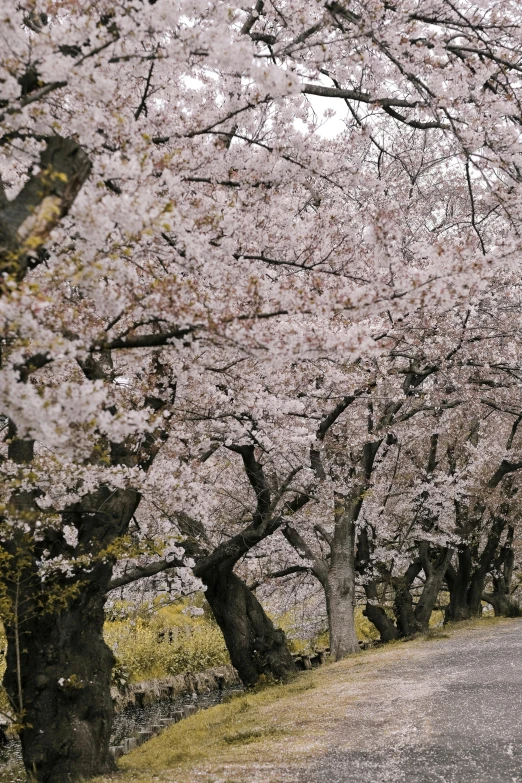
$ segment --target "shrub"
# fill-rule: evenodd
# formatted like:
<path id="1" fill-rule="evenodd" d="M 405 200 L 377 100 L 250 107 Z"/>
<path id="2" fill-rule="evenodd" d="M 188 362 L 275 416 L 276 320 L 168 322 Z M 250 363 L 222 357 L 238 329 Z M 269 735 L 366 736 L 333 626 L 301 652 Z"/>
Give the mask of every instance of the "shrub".
<path id="1" fill-rule="evenodd" d="M 216 624 L 203 614 L 192 618 L 185 603 L 176 606 L 157 609 L 151 613 L 135 612 L 126 619 L 107 621 L 105 625 L 105 639 L 115 654 L 117 660 L 113 682 L 119 687 L 124 687 L 127 682 L 133 682 L 191 671 L 197 672 L 230 662 L 222 634 Z"/>

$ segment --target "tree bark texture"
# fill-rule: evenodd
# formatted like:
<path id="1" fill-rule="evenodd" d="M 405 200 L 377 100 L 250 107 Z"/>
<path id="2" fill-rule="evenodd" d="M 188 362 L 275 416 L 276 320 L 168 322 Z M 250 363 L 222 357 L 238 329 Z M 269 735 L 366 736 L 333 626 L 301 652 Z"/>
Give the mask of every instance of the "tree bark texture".
<path id="1" fill-rule="evenodd" d="M 403 577 L 394 579 L 395 596 L 393 610 L 395 615 L 398 632 L 399 637 L 411 637 L 420 631 L 421 627 L 415 615 L 413 600 L 410 590 L 413 582 L 420 572 L 422 568 L 421 560 L 415 560 L 408 568 Z"/>
<path id="2" fill-rule="evenodd" d="M 326 588 L 326 599 L 330 633 L 330 647 L 333 660 L 339 660 L 349 654 L 360 651 L 356 633 L 354 613 L 355 601 L 355 524 L 360 508 L 359 497 L 352 501 L 339 494 L 335 494 L 335 524 L 331 550 L 331 559 Z"/>
<path id="3" fill-rule="evenodd" d="M 106 548 L 125 533 L 140 499 L 134 490 L 111 490 L 105 487 L 83 499 L 64 513 L 64 522 L 78 531 L 78 543 L 74 551 L 69 551 L 60 531 L 47 533 L 44 541 L 24 553 L 21 567 L 8 577 L 4 576 L 13 609 L 5 623 L 8 642 L 6 671 L 4 682 L 12 704 L 20 714 L 22 725 L 20 735 L 24 765 L 36 783 L 70 783 L 110 771 L 115 768 L 108 751 L 113 717 L 110 684 L 113 655 L 103 640 L 104 604 L 112 573 L 112 556 L 105 554 Z M 72 574 L 63 573 L 42 582 L 38 564 L 45 547 L 51 555 L 87 555 L 91 563 L 86 570 L 78 569 Z M 11 554 L 16 567 L 17 544 L 11 543 Z"/>
<path id="4" fill-rule="evenodd" d="M 224 637 L 231 660 L 243 683 L 248 687 L 254 686 L 262 675 L 284 681 L 298 670 L 288 650 L 284 632 L 280 629 L 276 629 L 254 594 L 240 578 L 232 572 L 227 563 L 210 570 L 202 577 L 206 585 L 205 595 Z"/>
<path id="5" fill-rule="evenodd" d="M 376 627 L 380 635 L 380 642 L 385 643 L 396 640 L 400 636 L 396 626 L 393 621 L 386 613 L 385 609 L 381 606 L 372 603 L 368 601 L 362 614 Z"/>
<path id="6" fill-rule="evenodd" d="M 484 548 L 479 555 L 476 545 L 472 547 L 467 541 L 461 544 L 458 551 L 457 570 L 448 568 L 447 582 L 450 593 L 450 601 L 446 614 L 446 621 L 458 621 L 481 615 L 482 609 L 482 598 L 488 574 L 494 569 L 495 561 L 498 552 L 501 536 L 507 525 L 507 516 L 509 512 L 509 504 L 500 504 L 497 514 L 493 517 Z"/>
<path id="7" fill-rule="evenodd" d="M 0 271 L 12 275 L 18 281 L 22 280 L 28 271 L 38 264 L 41 259 L 38 252 L 52 230 L 67 213 L 91 171 L 91 163 L 86 153 L 74 140 L 57 136 L 50 136 L 46 141 L 46 146 L 40 157 L 40 169 L 38 173 L 30 176 L 18 195 L 10 201 L 6 199 L 0 203 Z"/>
<path id="8" fill-rule="evenodd" d="M 450 622 L 470 619 L 471 615 L 471 608 L 468 603 L 468 590 L 471 578 L 472 570 L 472 558 L 469 546 L 465 545 L 460 545 L 457 556 L 457 569 L 449 569 L 446 578 L 450 595 L 450 601 L 445 613 L 445 622 Z"/>
<path id="9" fill-rule="evenodd" d="M 364 590 L 366 595 L 367 601 L 363 614 L 375 627 L 378 631 L 380 635 L 380 641 L 384 643 L 398 639 L 398 631 L 393 619 L 388 616 L 384 608 L 379 602 L 378 590 L 376 580 L 364 581 Z M 356 570 L 362 576 L 367 578 L 367 570 L 370 564 L 371 558 L 370 549 L 371 545 L 367 527 L 364 527 L 360 530 L 357 542 L 356 563 Z"/>
<path id="10" fill-rule="evenodd" d="M 508 529 L 508 534 L 504 544 L 501 548 L 497 558 L 495 559 L 492 578 L 492 592 L 483 594 L 481 598 L 491 604 L 494 610 L 495 616 L 517 617 L 521 615 L 521 609 L 512 596 L 512 579 L 515 561 L 515 554 L 513 549 L 514 527 L 510 525 Z"/>
<path id="11" fill-rule="evenodd" d="M 415 607 L 415 617 L 421 631 L 427 631 L 429 627 L 429 622 L 438 598 L 453 552 L 449 547 L 445 547 L 439 552 L 430 555 L 428 542 L 420 542 L 419 549 L 422 555 L 423 568 L 425 575 L 425 581 L 423 589 Z"/>
<path id="12" fill-rule="evenodd" d="M 332 658 L 337 661 L 352 653 L 359 652 L 359 647 L 354 618 L 354 584 L 349 576 L 331 572 L 328 582 L 326 597 L 330 636 L 330 646 Z"/>
<path id="13" fill-rule="evenodd" d="M 35 614 L 20 626 L 18 640 L 13 625 L 7 627 L 8 648 L 6 673 L 4 683 L 12 701 L 18 703 L 18 671 L 23 695 L 23 728 L 20 733 L 25 768 L 38 783 L 66 783 L 112 771 L 116 768 L 108 752 L 112 721 L 112 703 L 110 693 L 110 683 L 113 655 L 103 640 L 105 590 L 102 584 L 108 580 L 104 573 L 99 573 L 97 581 L 82 589 L 80 596 L 61 612 Z M 18 646 L 22 651 L 19 660 L 16 652 Z M 110 572 L 110 566 L 101 570 Z"/>

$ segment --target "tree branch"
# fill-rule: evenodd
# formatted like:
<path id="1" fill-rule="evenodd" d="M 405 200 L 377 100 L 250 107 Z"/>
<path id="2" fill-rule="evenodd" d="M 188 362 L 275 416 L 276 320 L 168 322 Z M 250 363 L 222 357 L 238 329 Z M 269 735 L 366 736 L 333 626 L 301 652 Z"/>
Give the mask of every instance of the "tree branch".
<path id="1" fill-rule="evenodd" d="M 176 558 L 157 561 L 144 566 L 139 566 L 118 577 L 113 578 L 109 584 L 107 590 L 109 592 L 115 589 L 132 583 L 141 579 L 149 577 L 174 567 L 184 567 L 185 565 L 183 561 Z"/>
<path id="2" fill-rule="evenodd" d="M 314 529 L 327 544 L 331 547 L 333 544 L 333 536 L 328 533 L 319 523 L 314 523 Z"/>
<path id="3" fill-rule="evenodd" d="M 257 500 L 257 507 L 253 517 L 253 522 L 254 526 L 259 526 L 262 522 L 266 514 L 270 511 L 271 503 L 271 495 L 262 466 L 255 457 L 255 446 L 250 445 L 234 445 L 226 446 L 229 450 L 241 455 L 246 473 L 250 483 L 254 490 Z"/>
<path id="4" fill-rule="evenodd" d="M 40 264 L 44 257 L 39 251 L 52 230 L 67 213 L 91 171 L 91 163 L 87 155 L 76 141 L 58 136 L 47 137 L 46 149 L 40 154 L 40 172 L 31 176 L 16 197 L 10 201 L 4 202 L 0 211 L 0 272 L 14 277 L 19 283 L 31 269 Z"/>
<path id="5" fill-rule="evenodd" d="M 522 469 L 522 462 L 513 463 L 506 460 L 502 460 L 501 464 L 492 476 L 488 482 L 487 486 L 490 488 L 496 488 L 505 476 L 509 474 L 517 471 Z"/>
<path id="6" fill-rule="evenodd" d="M 324 97 L 335 98 L 339 98 L 382 106 L 383 108 L 390 107 L 416 108 L 426 106 L 419 101 L 409 101 L 404 99 L 380 97 L 382 98 L 372 97 L 369 93 L 355 90 L 331 87 L 307 83 L 302 86 L 302 93 Z"/>

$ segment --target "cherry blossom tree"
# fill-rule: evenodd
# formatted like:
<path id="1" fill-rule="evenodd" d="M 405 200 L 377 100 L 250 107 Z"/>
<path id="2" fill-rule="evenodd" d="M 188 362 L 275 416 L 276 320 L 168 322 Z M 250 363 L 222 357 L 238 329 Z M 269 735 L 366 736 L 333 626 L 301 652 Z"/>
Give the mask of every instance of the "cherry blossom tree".
<path id="1" fill-rule="evenodd" d="M 24 761 L 40 782 L 71 780 L 110 770 L 110 653 L 102 642 L 103 608 L 115 561 L 132 555 L 126 534 L 143 501 L 158 491 L 171 496 L 171 511 L 184 511 L 202 486 L 182 461 L 188 449 L 192 467 L 217 445 L 240 459 L 254 513 L 242 532 L 213 539 L 207 551 L 194 552 L 194 571 L 204 582 L 226 635 L 230 620 L 222 612 L 227 589 L 239 596 L 237 614 L 251 601 L 231 571 L 239 558 L 282 526 L 286 513 L 300 513 L 323 484 L 318 456 L 324 422 L 343 398 L 369 386 L 371 357 L 389 356 L 392 326 L 414 312 L 429 320 L 463 298 L 474 299 L 502 269 L 512 270 L 519 253 L 519 41 L 518 8 L 507 0 L 495 5 L 440 2 L 352 3 L 257 2 L 250 11 L 233 2 L 96 2 L 86 7 L 71 0 L 2 0 L 3 44 L 0 54 L 0 173 L 1 342 L 0 395 L 5 437 L 2 466 L 1 605 L 9 643 L 6 686 L 20 723 Z M 346 578 L 353 585 L 351 544 L 368 478 L 368 466 L 358 458 L 354 483 L 336 491 L 342 558 L 330 576 L 333 596 Z M 389 409 L 378 412 L 366 452 L 375 451 L 423 378 L 433 374 L 431 359 L 418 349 L 400 371 L 413 378 Z M 332 99 L 346 112 L 345 131 L 332 141 L 324 138 L 315 108 L 320 97 Z M 300 403 L 298 383 L 309 384 L 312 363 L 319 361 L 328 392 L 313 411 Z M 338 377 L 362 359 L 364 384 L 349 385 Z M 271 453 L 277 482 L 263 482 L 265 453 Z M 284 659 L 284 643 L 259 615 L 261 625 Z M 274 439 L 274 447 L 258 442 L 261 430 Z M 284 439 L 297 454 L 288 463 L 288 448 L 275 448 Z M 308 421 L 301 429 L 283 422 Z"/>

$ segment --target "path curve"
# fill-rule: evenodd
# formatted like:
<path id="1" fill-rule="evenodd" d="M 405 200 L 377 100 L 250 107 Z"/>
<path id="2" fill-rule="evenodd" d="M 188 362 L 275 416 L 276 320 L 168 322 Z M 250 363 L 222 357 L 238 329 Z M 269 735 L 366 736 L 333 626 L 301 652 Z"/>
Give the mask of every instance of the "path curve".
<path id="1" fill-rule="evenodd" d="M 328 736 L 326 751 L 302 772 L 301 783 L 522 783 L 522 621 L 512 621 L 508 624 L 468 630 L 451 638 L 434 641 L 424 646 L 423 654 L 395 663 L 375 674 L 371 680 L 354 688 L 355 700 L 348 706 L 341 724 L 336 721 L 335 734 Z"/>

